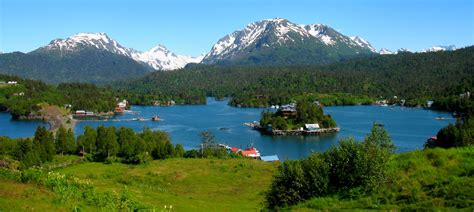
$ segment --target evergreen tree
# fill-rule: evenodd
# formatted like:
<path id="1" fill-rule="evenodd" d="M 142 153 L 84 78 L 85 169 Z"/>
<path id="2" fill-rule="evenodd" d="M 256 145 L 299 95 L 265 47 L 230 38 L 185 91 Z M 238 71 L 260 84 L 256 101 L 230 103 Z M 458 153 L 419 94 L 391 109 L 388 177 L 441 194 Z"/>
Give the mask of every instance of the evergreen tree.
<path id="1" fill-rule="evenodd" d="M 66 139 L 67 153 L 70 154 L 74 154 L 74 153 L 76 149 L 76 144 L 74 134 L 72 130 L 73 129 L 68 129 L 68 131 L 66 133 Z"/>
<path id="2" fill-rule="evenodd" d="M 57 153 L 64 155 L 67 151 L 67 142 L 66 133 L 67 133 L 66 129 L 62 126 L 60 126 L 60 127 L 56 133 L 56 135 L 55 144 Z"/>

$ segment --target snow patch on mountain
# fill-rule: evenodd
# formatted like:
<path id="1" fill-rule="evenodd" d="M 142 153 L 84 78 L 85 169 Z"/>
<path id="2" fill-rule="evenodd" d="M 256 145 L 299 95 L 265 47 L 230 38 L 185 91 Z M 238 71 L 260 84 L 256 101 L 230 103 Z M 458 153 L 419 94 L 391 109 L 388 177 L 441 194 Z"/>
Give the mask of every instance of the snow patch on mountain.
<path id="1" fill-rule="evenodd" d="M 420 52 L 429 52 L 446 51 L 453 51 L 457 49 L 456 46 L 452 45 L 447 45 L 449 46 L 434 46 L 427 49 L 424 49 Z"/>
<path id="2" fill-rule="evenodd" d="M 378 53 L 382 55 L 387 55 L 396 54 L 396 52 L 393 52 L 387 49 L 383 48 L 378 52 Z"/>
<path id="3" fill-rule="evenodd" d="M 98 49 L 102 49 L 113 53 L 123 55 L 130 58 L 134 50 L 129 49 L 122 46 L 117 42 L 109 37 L 104 33 L 79 33 L 65 39 L 56 39 L 52 41 L 46 46 L 40 49 L 47 50 L 59 50 L 62 54 L 62 52 L 66 52 L 79 50 L 86 47 L 90 47 Z"/>
<path id="4" fill-rule="evenodd" d="M 169 50 L 165 47 L 161 45 L 157 45 L 157 46 L 145 52 L 134 55 L 132 59 L 143 62 L 147 64 L 153 68 L 157 70 L 163 70 L 167 71 L 169 70 L 173 70 L 185 67 L 189 63 L 198 63 L 202 61 L 203 55 L 196 57 L 177 55 Z"/>
<path id="5" fill-rule="evenodd" d="M 357 43 L 358 46 L 370 49 L 372 52 L 376 52 L 376 49 L 374 47 L 373 48 L 369 42 L 358 36 L 354 36 L 349 38 L 351 39 L 351 40 Z"/>

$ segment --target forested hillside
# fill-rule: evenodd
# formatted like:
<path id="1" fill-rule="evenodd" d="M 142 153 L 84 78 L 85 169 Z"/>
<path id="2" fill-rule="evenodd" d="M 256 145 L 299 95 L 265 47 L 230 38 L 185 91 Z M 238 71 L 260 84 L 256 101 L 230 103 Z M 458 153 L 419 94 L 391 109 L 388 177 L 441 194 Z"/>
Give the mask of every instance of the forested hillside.
<path id="1" fill-rule="evenodd" d="M 128 79 L 145 75 L 151 69 L 125 56 L 119 55 L 103 50 L 89 48 L 70 54 L 62 55 L 58 52 L 33 52 L 26 54 L 19 52 L 0 54 L 0 73 L 18 76 L 29 79 L 40 80 L 49 83 L 76 82 L 103 83 L 121 79 Z"/>
<path id="2" fill-rule="evenodd" d="M 155 99 L 165 99 L 174 100 L 180 103 L 204 103 L 206 95 L 218 97 L 231 96 L 234 105 L 249 106 L 267 106 L 273 104 L 284 104 L 297 96 L 312 93 L 337 94 L 352 98 L 363 98 L 367 97 L 378 98 L 391 98 L 395 96 L 399 99 L 406 99 L 408 104 L 414 105 L 421 104 L 430 99 L 442 99 L 446 100 L 447 96 L 459 97 L 460 94 L 474 89 L 474 46 L 449 52 L 413 53 L 402 53 L 395 55 L 382 55 L 364 59 L 355 59 L 347 62 L 321 66 L 235 66 L 229 67 L 198 65 L 191 65 L 184 69 L 173 72 L 159 72 L 150 74 L 143 78 L 135 81 L 118 83 L 118 87 L 135 103 L 149 104 Z"/>
<path id="3" fill-rule="evenodd" d="M 114 92 L 109 88 L 103 88 L 90 84 L 73 83 L 67 84 L 60 84 L 57 86 L 46 84 L 40 81 L 22 79 L 18 77 L 4 75 L 0 75 L 0 111 L 7 110 L 12 114 L 15 119 L 21 116 L 27 116 L 41 109 L 41 104 L 45 104 L 61 106 L 70 105 L 72 110 L 88 110 L 98 112 L 105 112 L 113 110 L 116 104 Z M 8 80 L 18 82 L 15 84 L 7 84 Z"/>

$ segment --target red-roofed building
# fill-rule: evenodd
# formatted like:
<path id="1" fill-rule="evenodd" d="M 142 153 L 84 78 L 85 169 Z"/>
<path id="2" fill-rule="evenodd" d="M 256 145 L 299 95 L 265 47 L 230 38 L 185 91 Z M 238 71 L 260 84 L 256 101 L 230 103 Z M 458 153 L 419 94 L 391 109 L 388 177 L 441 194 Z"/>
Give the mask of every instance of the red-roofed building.
<path id="1" fill-rule="evenodd" d="M 247 149 L 243 150 L 242 149 L 241 154 L 246 157 L 259 158 L 260 156 L 260 155 L 259 151 L 255 148 L 251 148 Z"/>

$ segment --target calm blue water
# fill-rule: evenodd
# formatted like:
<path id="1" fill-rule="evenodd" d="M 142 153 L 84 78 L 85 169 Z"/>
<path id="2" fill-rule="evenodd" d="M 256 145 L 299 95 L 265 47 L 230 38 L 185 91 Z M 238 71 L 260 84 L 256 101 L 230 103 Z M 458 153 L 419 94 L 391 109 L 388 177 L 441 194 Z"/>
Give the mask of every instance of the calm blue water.
<path id="1" fill-rule="evenodd" d="M 0 112 L 0 136 L 7 136 L 11 138 L 29 137 L 34 135 L 36 128 L 41 125 L 45 126 L 49 126 L 49 125 L 40 121 L 14 121 L 11 119 L 11 115 L 8 113 Z"/>
<path id="2" fill-rule="evenodd" d="M 436 134 L 439 129 L 454 121 L 448 113 L 415 108 L 393 107 L 363 106 L 345 106 L 325 107 L 325 113 L 331 114 L 341 129 L 340 133 L 321 136 L 299 137 L 274 137 L 261 134 L 243 125 L 244 122 L 259 120 L 260 114 L 264 109 L 250 108 L 237 108 L 228 106 L 226 101 L 216 101 L 212 98 L 208 98 L 208 105 L 190 105 L 166 107 L 140 106 L 131 107 L 133 111 L 141 111 L 140 115 L 127 114 L 115 117 L 120 121 L 79 121 L 75 130 L 76 135 L 83 133 L 83 129 L 87 124 L 95 127 L 102 125 L 119 127 L 123 126 L 132 128 L 138 132 L 146 126 L 155 130 L 159 129 L 169 132 L 173 142 L 183 144 L 188 149 L 197 147 L 200 142 L 199 132 L 210 129 L 221 143 L 244 148 L 251 144 L 258 148 L 263 155 L 277 154 L 281 159 L 294 159 L 308 156 L 313 151 L 324 151 L 343 137 L 351 136 L 359 140 L 363 139 L 366 134 L 370 132 L 373 122 L 383 123 L 391 136 L 399 152 L 409 151 L 422 148 L 425 141 L 428 137 Z M 42 122 L 24 121 L 11 121 L 10 114 L 0 113 L 0 136 L 19 137 L 33 136 L 36 127 Z M 122 121 L 124 120 L 139 117 L 149 119 L 154 115 L 159 115 L 163 120 L 159 122 L 145 121 Z M 447 120 L 435 120 L 437 116 L 447 117 Z M 229 130 L 220 130 L 220 128 L 229 128 Z"/>
<path id="3" fill-rule="evenodd" d="M 450 118 L 449 113 L 426 110 L 415 108 L 367 106 L 345 106 L 325 107 L 325 113 L 331 114 L 341 128 L 341 132 L 329 135 L 304 137 L 276 137 L 263 135 L 243 125 L 244 122 L 259 120 L 260 114 L 264 109 L 250 108 L 237 108 L 228 106 L 226 101 L 216 101 L 212 98 L 208 98 L 208 105 L 192 105 L 165 107 L 141 106 L 133 106 L 132 111 L 141 111 L 140 115 L 125 114 L 116 118 L 123 120 L 139 117 L 148 119 L 157 114 L 164 120 L 160 122 L 144 121 L 83 121 L 78 123 L 75 130 L 76 134 L 82 134 L 84 126 L 89 125 L 95 127 L 102 125 L 119 127 L 123 126 L 132 128 L 139 132 L 146 126 L 156 130 L 163 130 L 170 133 L 173 143 L 179 143 L 184 145 L 186 149 L 198 147 L 200 140 L 199 133 L 205 130 L 211 130 L 220 142 L 233 146 L 244 148 L 251 144 L 258 148 L 263 155 L 277 154 L 281 159 L 294 159 L 308 156 L 313 151 L 324 151 L 343 137 L 351 136 L 359 140 L 363 139 L 367 133 L 369 133 L 374 122 L 383 123 L 391 136 L 399 152 L 409 151 L 422 148 L 427 138 L 436 134 L 438 130 L 454 120 Z M 447 117 L 447 120 L 435 120 L 437 116 Z M 220 130 L 220 128 L 229 128 L 229 130 Z"/>

